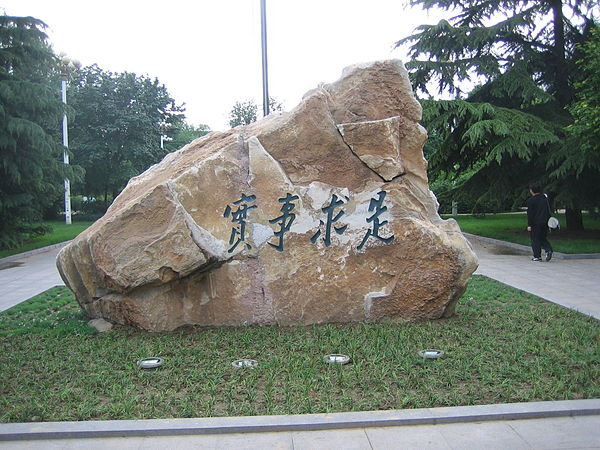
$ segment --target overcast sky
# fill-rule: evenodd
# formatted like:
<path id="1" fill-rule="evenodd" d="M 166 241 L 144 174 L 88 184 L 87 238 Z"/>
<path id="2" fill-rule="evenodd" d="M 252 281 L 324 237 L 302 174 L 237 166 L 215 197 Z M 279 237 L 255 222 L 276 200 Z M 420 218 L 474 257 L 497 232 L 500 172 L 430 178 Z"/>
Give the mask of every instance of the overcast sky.
<path id="1" fill-rule="evenodd" d="M 185 103 L 188 122 L 194 125 L 207 124 L 214 130 L 228 129 L 228 115 L 235 101 L 254 99 L 260 106 L 262 99 L 260 0 L 105 0 L 98 2 L 75 0 L 1 0 L 0 11 L 9 15 L 37 17 L 49 26 L 47 32 L 56 53 L 63 52 L 85 65 L 98 64 L 102 69 L 117 72 L 129 71 L 159 79 L 178 103 Z M 322 82 L 332 82 L 339 77 L 344 67 L 355 63 L 393 58 L 405 60 L 407 55 L 400 49 L 393 50 L 394 42 L 412 33 L 415 27 L 424 23 L 436 23 L 443 15 L 407 8 L 403 0 L 267 0 L 269 92 L 289 110 L 301 100 L 302 95 Z"/>

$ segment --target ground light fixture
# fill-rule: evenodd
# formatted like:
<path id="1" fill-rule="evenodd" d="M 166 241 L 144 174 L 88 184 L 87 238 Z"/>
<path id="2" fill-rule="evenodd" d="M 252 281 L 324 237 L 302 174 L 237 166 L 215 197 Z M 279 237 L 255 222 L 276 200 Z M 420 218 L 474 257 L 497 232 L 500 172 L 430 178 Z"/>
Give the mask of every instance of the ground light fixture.
<path id="1" fill-rule="evenodd" d="M 162 358 L 155 357 L 151 357 L 149 358 L 145 358 L 138 361 L 137 364 L 140 369 L 152 369 L 157 368 L 162 365 L 164 361 Z"/>
<path id="2" fill-rule="evenodd" d="M 419 356 L 420 356 L 425 359 L 435 359 L 439 358 L 445 354 L 442 350 L 432 349 L 425 349 L 427 350 L 422 350 L 418 352 Z"/>
<path id="3" fill-rule="evenodd" d="M 232 362 L 232 366 L 237 369 L 253 369 L 257 367 L 258 363 L 256 360 L 250 359 L 240 359 Z"/>
<path id="4" fill-rule="evenodd" d="M 337 364 L 342 365 L 346 364 L 350 362 L 350 358 L 348 355 L 340 354 L 327 354 L 329 355 L 325 355 L 323 359 L 325 363 L 332 364 Z"/>

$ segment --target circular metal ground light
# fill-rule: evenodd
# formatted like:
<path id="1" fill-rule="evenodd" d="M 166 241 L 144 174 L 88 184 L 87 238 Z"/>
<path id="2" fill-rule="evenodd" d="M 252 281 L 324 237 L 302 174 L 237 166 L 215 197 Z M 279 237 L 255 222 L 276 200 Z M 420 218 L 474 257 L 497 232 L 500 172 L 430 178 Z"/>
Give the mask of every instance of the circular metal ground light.
<path id="1" fill-rule="evenodd" d="M 350 362 L 350 358 L 348 355 L 338 354 L 330 354 L 324 356 L 324 362 L 328 363 L 329 364 L 339 364 L 341 365 L 346 364 Z"/>
<path id="2" fill-rule="evenodd" d="M 158 367 L 162 365 L 164 361 L 162 358 L 153 357 L 151 358 L 146 358 L 138 361 L 137 364 L 139 368 L 144 369 L 153 369 Z"/>
<path id="3" fill-rule="evenodd" d="M 444 352 L 440 350 L 434 349 L 428 349 L 426 350 L 422 350 L 418 352 L 420 357 L 427 359 L 435 359 L 439 358 L 444 355 Z"/>
<path id="4" fill-rule="evenodd" d="M 232 366 L 237 369 L 248 368 L 252 368 L 250 369 L 256 368 L 258 364 L 256 360 L 250 359 L 241 359 L 232 362 Z"/>

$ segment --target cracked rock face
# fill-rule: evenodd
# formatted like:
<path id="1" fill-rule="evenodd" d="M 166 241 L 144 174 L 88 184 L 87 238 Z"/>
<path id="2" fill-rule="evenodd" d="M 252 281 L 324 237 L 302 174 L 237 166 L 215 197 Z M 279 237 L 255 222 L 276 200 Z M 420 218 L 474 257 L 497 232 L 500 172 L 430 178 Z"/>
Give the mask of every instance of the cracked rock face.
<path id="1" fill-rule="evenodd" d="M 454 220 L 442 221 L 437 213 L 437 202 L 429 187 L 422 149 L 427 133 L 418 123 L 422 109 L 413 96 L 406 72 L 400 61 L 386 61 L 348 67 L 337 82 L 310 91 L 295 109 L 225 133 L 215 132 L 198 139 L 132 180 L 104 216 L 59 253 L 57 263 L 61 276 L 89 316 L 154 331 L 171 330 L 186 324 L 235 326 L 257 324 L 293 325 L 329 322 L 433 319 L 453 315 L 455 303 L 477 265 L 476 257 Z"/>

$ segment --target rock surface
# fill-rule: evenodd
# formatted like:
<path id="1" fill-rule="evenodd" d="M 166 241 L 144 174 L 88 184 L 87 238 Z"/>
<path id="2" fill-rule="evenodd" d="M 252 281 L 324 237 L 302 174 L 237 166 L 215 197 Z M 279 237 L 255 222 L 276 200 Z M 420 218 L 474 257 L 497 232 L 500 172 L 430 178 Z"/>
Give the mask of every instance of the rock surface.
<path id="1" fill-rule="evenodd" d="M 107 332 L 113 329 L 113 324 L 101 318 L 96 318 L 98 319 L 93 319 L 88 322 L 89 326 L 94 328 L 100 333 Z"/>
<path id="2" fill-rule="evenodd" d="M 171 330 L 183 325 L 311 324 L 329 322 L 433 319 L 453 315 L 454 307 L 478 261 L 454 220 L 443 221 L 437 214 L 437 200 L 428 188 L 427 167 L 422 150 L 427 134 L 419 124 L 421 109 L 413 95 L 404 66 L 398 61 L 384 61 L 348 67 L 337 82 L 310 91 L 295 109 L 225 133 L 214 132 L 165 157 L 163 161 L 132 180 L 103 217 L 61 251 L 56 261 L 62 277 L 89 316 L 154 331 Z"/>

